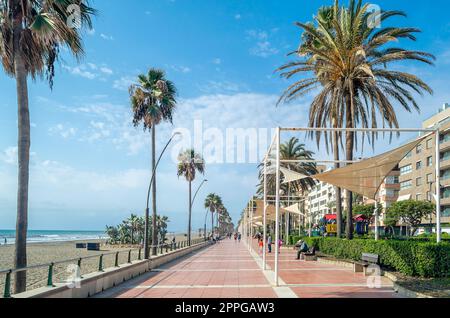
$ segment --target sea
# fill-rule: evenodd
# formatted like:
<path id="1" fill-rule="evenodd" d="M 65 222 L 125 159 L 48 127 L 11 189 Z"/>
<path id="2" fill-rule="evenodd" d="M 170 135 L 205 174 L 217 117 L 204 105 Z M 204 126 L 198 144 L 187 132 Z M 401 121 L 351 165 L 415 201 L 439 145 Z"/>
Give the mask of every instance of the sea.
<path id="1" fill-rule="evenodd" d="M 80 231 L 58 230 L 29 230 L 27 234 L 27 242 L 30 243 L 57 242 L 72 241 L 98 239 L 104 239 L 108 237 L 104 231 Z M 0 230 L 0 245 L 4 245 L 6 240 L 6 244 L 15 244 L 15 230 Z"/>

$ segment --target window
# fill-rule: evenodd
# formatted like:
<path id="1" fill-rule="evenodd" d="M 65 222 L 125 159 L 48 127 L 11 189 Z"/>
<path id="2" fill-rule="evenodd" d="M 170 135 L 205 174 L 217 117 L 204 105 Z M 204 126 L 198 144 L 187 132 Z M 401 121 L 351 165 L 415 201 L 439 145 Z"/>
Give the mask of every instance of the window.
<path id="1" fill-rule="evenodd" d="M 445 161 L 450 159 L 450 151 L 447 151 L 441 155 L 441 161 Z"/>
<path id="2" fill-rule="evenodd" d="M 446 187 L 448 188 L 444 188 L 442 191 L 442 195 L 441 195 L 443 199 L 448 198 L 450 198 L 450 188 Z"/>
<path id="3" fill-rule="evenodd" d="M 427 174 L 427 183 L 432 183 L 433 181 L 433 174 Z"/>
<path id="4" fill-rule="evenodd" d="M 427 201 L 431 201 L 430 202 L 432 201 L 432 196 L 430 192 L 431 191 L 427 191 Z"/>
<path id="5" fill-rule="evenodd" d="M 416 163 L 416 170 L 420 170 L 422 167 L 422 163 L 423 162 L 419 161 L 417 162 Z"/>
<path id="6" fill-rule="evenodd" d="M 433 157 L 431 156 L 427 158 L 427 166 L 429 167 L 433 165 Z"/>
<path id="7" fill-rule="evenodd" d="M 449 217 L 450 215 L 450 207 L 445 207 L 442 211 L 442 212 L 441 216 L 445 217 Z"/>
<path id="8" fill-rule="evenodd" d="M 411 188 L 412 186 L 412 180 L 406 180 L 408 181 L 401 182 L 400 185 L 400 190 L 406 190 Z"/>
<path id="9" fill-rule="evenodd" d="M 416 186 L 421 186 L 422 184 L 422 179 L 423 178 L 419 177 L 417 178 L 416 179 Z"/>
<path id="10" fill-rule="evenodd" d="M 410 164 L 405 166 L 404 166 L 400 168 L 400 175 L 404 175 L 409 173 L 412 172 L 412 165 Z"/>
<path id="11" fill-rule="evenodd" d="M 416 154 L 420 154 L 422 151 L 422 144 L 419 144 L 416 148 Z"/>
<path id="12" fill-rule="evenodd" d="M 450 179 L 450 170 L 445 170 L 447 171 L 444 171 L 442 175 L 442 179 L 445 180 Z"/>
<path id="13" fill-rule="evenodd" d="M 388 184 L 397 184 L 399 183 L 399 179 L 398 176 L 387 176 L 385 183 Z"/>
<path id="14" fill-rule="evenodd" d="M 416 201 L 421 201 L 422 200 L 422 196 L 419 192 L 419 194 L 416 194 Z"/>
<path id="15" fill-rule="evenodd" d="M 450 141 L 450 132 L 449 134 L 441 135 L 440 139 L 440 143 L 444 143 Z"/>
<path id="16" fill-rule="evenodd" d="M 426 142 L 426 147 L 427 149 L 431 149 L 432 147 L 433 141 L 432 139 L 428 139 Z"/>

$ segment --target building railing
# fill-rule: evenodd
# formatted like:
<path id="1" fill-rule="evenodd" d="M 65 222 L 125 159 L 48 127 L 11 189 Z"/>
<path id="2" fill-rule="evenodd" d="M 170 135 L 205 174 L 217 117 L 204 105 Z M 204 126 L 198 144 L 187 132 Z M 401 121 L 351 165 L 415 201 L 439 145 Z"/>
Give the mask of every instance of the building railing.
<path id="1" fill-rule="evenodd" d="M 55 266 L 63 264 L 75 263 L 80 274 L 84 262 L 87 260 L 98 259 L 97 271 L 92 271 L 84 274 L 84 275 L 98 272 L 103 272 L 105 264 L 104 258 L 107 256 L 114 256 L 114 267 L 120 267 L 121 265 L 130 264 L 134 261 L 138 261 L 143 260 L 143 248 L 134 248 L 125 250 L 103 253 L 90 256 L 68 259 L 47 263 L 23 267 L 24 268 L 0 270 L 0 275 L 5 275 L 3 293 L 3 298 L 10 298 L 12 295 L 12 275 L 21 272 L 37 269 L 47 268 L 46 286 L 53 287 L 54 285 Z M 150 249 L 157 247 L 158 255 L 151 256 L 150 258 L 160 256 L 168 253 L 174 251 L 205 242 L 209 239 L 205 238 L 198 238 L 196 239 L 191 239 L 191 245 L 187 240 L 175 242 L 171 242 L 157 245 L 150 246 Z M 120 256 L 121 254 L 126 256 L 126 262 L 119 262 Z M 138 255 L 133 258 L 133 252 Z M 78 278 L 82 278 L 81 273 Z"/>

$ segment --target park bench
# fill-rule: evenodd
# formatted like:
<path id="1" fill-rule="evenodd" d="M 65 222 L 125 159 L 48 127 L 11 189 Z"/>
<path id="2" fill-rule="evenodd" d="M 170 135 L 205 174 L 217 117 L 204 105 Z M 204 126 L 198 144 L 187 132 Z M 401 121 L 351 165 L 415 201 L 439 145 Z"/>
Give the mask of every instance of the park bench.
<path id="1" fill-rule="evenodd" d="M 371 265 L 379 265 L 379 255 L 375 254 L 367 253 L 362 253 L 361 260 L 362 261 L 358 261 L 354 262 L 354 272 L 362 272 L 366 275 L 366 269 Z"/>
<path id="2" fill-rule="evenodd" d="M 301 260 L 308 261 L 315 261 L 317 260 L 315 248 L 314 246 L 307 251 L 309 252 L 301 253 L 300 258 Z"/>

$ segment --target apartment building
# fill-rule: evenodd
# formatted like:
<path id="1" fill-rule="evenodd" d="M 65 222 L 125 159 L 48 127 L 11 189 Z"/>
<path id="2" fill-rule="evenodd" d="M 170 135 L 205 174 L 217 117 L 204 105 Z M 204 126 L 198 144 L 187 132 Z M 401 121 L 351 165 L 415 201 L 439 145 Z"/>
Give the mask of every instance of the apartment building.
<path id="1" fill-rule="evenodd" d="M 335 187 L 331 185 L 324 182 L 317 182 L 316 186 L 311 189 L 305 196 L 305 209 L 308 215 L 312 215 L 313 222 L 316 223 L 327 214 L 336 214 L 336 196 Z M 325 166 L 319 166 L 318 169 L 320 173 L 331 170 L 332 169 Z M 342 199 L 343 209 L 345 209 L 344 191 L 342 191 Z"/>
<path id="2" fill-rule="evenodd" d="M 435 172 L 435 157 L 436 153 L 435 148 L 435 136 L 431 135 L 406 156 L 399 164 L 399 200 L 409 199 L 434 201 L 432 194 L 436 191 Z M 441 223 L 450 223 L 450 104 L 445 103 L 438 113 L 423 122 L 423 129 L 434 128 L 439 128 L 440 133 L 439 148 L 439 156 L 441 171 Z M 434 217 L 430 220 L 430 223 L 435 223 Z"/>

